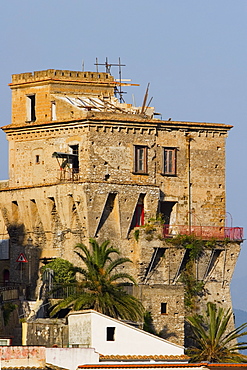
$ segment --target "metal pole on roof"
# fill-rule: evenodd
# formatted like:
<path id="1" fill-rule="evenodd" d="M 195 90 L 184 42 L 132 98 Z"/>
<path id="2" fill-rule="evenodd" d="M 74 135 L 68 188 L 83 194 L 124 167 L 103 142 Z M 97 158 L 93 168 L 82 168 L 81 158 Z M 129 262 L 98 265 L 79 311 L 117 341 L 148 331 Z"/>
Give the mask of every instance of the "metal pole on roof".
<path id="1" fill-rule="evenodd" d="M 95 62 L 96 67 L 96 71 L 98 74 L 98 58 L 96 56 L 96 64 Z"/>

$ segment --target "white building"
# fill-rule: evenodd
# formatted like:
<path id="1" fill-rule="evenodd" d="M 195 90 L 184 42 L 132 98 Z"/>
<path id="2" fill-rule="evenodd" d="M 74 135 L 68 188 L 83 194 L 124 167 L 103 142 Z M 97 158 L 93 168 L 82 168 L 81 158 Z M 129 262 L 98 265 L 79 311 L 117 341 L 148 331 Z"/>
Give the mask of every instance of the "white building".
<path id="1" fill-rule="evenodd" d="M 184 347 L 175 344 L 127 324 L 121 321 L 117 320 L 93 310 L 86 310 L 82 311 L 77 311 L 69 313 L 68 319 L 69 331 L 69 343 L 70 347 L 81 347 L 94 348 L 96 352 L 105 355 L 160 355 L 179 356 L 184 355 Z"/>

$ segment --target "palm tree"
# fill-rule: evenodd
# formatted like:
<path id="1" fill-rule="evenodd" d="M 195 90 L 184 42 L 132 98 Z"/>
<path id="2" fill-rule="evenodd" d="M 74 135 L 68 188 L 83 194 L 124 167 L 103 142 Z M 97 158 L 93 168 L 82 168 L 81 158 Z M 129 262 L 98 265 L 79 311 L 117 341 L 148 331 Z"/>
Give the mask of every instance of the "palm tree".
<path id="1" fill-rule="evenodd" d="M 187 353 L 191 358 L 191 362 L 198 362 L 205 361 L 219 363 L 232 363 L 247 362 L 247 357 L 237 352 L 240 350 L 247 349 L 247 342 L 237 342 L 238 338 L 247 334 L 247 332 L 243 332 L 241 331 L 247 327 L 247 323 L 241 325 L 235 329 L 230 331 L 228 329 L 232 313 L 229 308 L 226 313 L 222 307 L 216 308 L 218 307 L 214 304 L 210 302 L 207 305 L 206 315 L 203 316 L 196 314 L 187 318 L 186 321 L 190 324 L 192 331 L 192 335 L 195 345 L 187 349 Z"/>
<path id="2" fill-rule="evenodd" d="M 51 316 L 53 316 L 62 309 L 68 308 L 73 310 L 92 309 L 115 318 L 138 321 L 143 319 L 144 308 L 139 300 L 125 291 L 123 287 L 131 283 L 136 284 L 134 278 L 130 275 L 126 273 L 117 271 L 117 267 L 122 267 L 123 264 L 132 262 L 129 258 L 119 257 L 120 253 L 118 249 L 111 246 L 108 240 L 99 245 L 95 239 L 91 238 L 89 240 L 91 246 L 90 250 L 85 244 L 77 244 L 75 248 L 75 252 L 79 258 L 84 262 L 85 267 L 79 267 L 73 266 L 73 272 L 79 274 L 81 278 L 75 285 L 74 293 L 60 302 L 52 309 Z M 112 255 L 117 255 L 117 258 L 113 259 Z"/>

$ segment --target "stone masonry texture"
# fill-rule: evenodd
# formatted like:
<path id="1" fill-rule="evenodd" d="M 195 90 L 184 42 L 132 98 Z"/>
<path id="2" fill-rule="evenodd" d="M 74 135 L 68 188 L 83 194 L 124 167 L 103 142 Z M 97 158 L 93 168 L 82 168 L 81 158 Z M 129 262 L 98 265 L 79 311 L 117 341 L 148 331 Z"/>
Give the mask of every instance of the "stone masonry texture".
<path id="1" fill-rule="evenodd" d="M 28 288 L 33 300 L 39 295 L 41 259 L 62 257 L 78 265 L 78 261 L 73 249 L 76 243 L 87 243 L 90 236 L 101 242 L 106 239 L 119 248 L 123 256 L 130 258 L 134 263 L 124 265 L 124 270 L 134 276 L 139 286 L 131 290 L 141 299 L 146 309 L 151 312 L 156 330 L 163 333 L 170 340 L 182 345 L 184 341 L 184 289 L 179 277 L 185 256 L 184 249 L 169 245 L 164 237 L 162 228 L 158 227 L 152 235 L 146 234 L 144 225 L 161 213 L 171 228 L 171 234 L 179 234 L 179 226 L 209 227 L 209 234 L 214 237 L 215 230 L 223 230 L 225 223 L 225 142 L 231 125 L 212 123 L 164 121 L 155 118 L 151 109 L 143 111 L 124 103 L 120 104 L 113 95 L 117 83 L 110 74 L 104 73 L 49 70 L 13 75 L 10 85 L 12 92 L 12 122 L 2 128 L 9 143 L 9 179 L 0 183 L 0 227 L 2 240 L 9 240 L 9 259 L 0 260 L 0 282 L 3 281 L 4 271 L 9 270 L 9 280 L 14 283 L 23 282 Z M 225 308 L 232 307 L 229 286 L 240 249 L 240 241 L 233 241 L 224 246 L 220 241 L 214 251 L 206 249 L 197 264 L 197 278 L 205 282 L 208 294 L 200 301 L 203 308 L 208 301 L 218 302 Z M 20 265 L 16 261 L 20 253 L 28 254 L 28 263 Z M 161 303 L 167 304 L 167 311 L 161 315 Z M 71 157 L 56 157 L 55 153 L 71 154 Z"/>

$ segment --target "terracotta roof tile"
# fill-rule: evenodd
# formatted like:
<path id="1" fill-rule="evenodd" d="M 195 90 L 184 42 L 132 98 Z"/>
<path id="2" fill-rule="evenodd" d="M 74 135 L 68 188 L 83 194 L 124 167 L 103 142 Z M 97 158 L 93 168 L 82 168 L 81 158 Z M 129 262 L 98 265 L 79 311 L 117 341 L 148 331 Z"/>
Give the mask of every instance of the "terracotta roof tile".
<path id="1" fill-rule="evenodd" d="M 185 355 L 139 355 L 100 355 L 100 361 L 117 360 L 153 360 L 151 359 L 160 360 L 166 360 L 179 361 L 183 360 L 184 361 L 189 360 L 189 357 Z"/>

